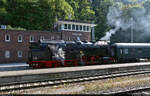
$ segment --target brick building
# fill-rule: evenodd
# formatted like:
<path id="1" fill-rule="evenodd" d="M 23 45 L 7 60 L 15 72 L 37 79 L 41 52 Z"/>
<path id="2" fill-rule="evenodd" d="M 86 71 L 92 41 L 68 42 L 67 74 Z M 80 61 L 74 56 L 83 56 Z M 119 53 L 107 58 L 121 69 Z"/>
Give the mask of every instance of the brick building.
<path id="1" fill-rule="evenodd" d="M 25 31 L 17 30 L 12 30 L 0 29 L 0 63 L 5 63 L 22 62 L 26 62 L 27 60 L 28 55 L 28 51 L 29 43 L 32 42 L 36 42 L 41 39 L 58 40 L 63 40 L 70 41 L 75 40 L 78 38 L 80 38 L 82 40 L 86 40 L 90 41 L 91 39 L 91 28 L 95 26 L 95 24 L 91 24 L 86 22 L 72 21 L 65 21 L 59 20 L 54 26 L 54 30 L 53 32 L 47 31 L 37 31 L 29 30 Z"/>

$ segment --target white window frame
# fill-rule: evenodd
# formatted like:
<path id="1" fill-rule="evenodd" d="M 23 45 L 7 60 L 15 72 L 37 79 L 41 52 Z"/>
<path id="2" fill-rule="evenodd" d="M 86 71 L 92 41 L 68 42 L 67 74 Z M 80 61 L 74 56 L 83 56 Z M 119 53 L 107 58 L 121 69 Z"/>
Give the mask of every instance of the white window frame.
<path id="1" fill-rule="evenodd" d="M 18 35 L 18 42 L 22 42 L 22 35 Z M 21 36 L 21 40 L 20 38 Z"/>
<path id="2" fill-rule="evenodd" d="M 71 41 L 71 37 L 68 37 L 68 41 Z"/>
<path id="3" fill-rule="evenodd" d="M 44 36 L 40 36 L 40 40 L 44 40 Z"/>
<path id="4" fill-rule="evenodd" d="M 7 50 L 5 52 L 5 58 L 10 58 L 10 52 L 11 51 Z"/>
<path id="5" fill-rule="evenodd" d="M 61 24 L 61 30 L 64 30 L 64 26 L 65 28 L 64 24 Z"/>
<path id="6" fill-rule="evenodd" d="M 34 37 L 35 36 L 31 35 L 29 37 L 29 42 L 34 42 Z"/>
<path id="7" fill-rule="evenodd" d="M 24 57 L 22 55 L 22 51 L 18 51 L 17 53 L 19 58 Z"/>
<path id="8" fill-rule="evenodd" d="M 5 34 L 5 42 L 10 42 L 10 34 Z M 8 35 L 8 39 L 7 41 L 7 37 Z"/>

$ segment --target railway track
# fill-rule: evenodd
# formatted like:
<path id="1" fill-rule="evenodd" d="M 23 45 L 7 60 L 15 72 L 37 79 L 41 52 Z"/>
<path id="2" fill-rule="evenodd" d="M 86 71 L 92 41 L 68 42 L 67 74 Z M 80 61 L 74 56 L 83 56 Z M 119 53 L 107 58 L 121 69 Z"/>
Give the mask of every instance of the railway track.
<path id="1" fill-rule="evenodd" d="M 123 96 L 121 95 L 130 96 L 136 96 L 136 94 L 142 93 L 141 94 L 143 95 L 138 95 L 138 96 L 149 96 L 150 95 L 150 93 L 148 93 L 149 95 L 147 95 L 147 92 L 145 91 L 150 91 L 150 86 L 148 86 L 144 87 L 136 88 L 128 90 L 124 90 L 117 92 L 113 92 L 101 94 L 103 95 L 107 95 L 110 96 L 108 95 L 113 96 Z"/>
<path id="2" fill-rule="evenodd" d="M 5 84 L 0 85 L 0 92 L 7 92 L 15 90 L 29 89 L 38 87 L 49 86 L 62 84 L 67 83 L 71 83 L 84 82 L 86 81 L 97 80 L 111 78 L 126 76 L 133 75 L 143 74 L 150 73 L 150 71 L 149 71 L 150 69 L 146 69 L 144 70 L 134 70 L 126 72 L 117 72 L 112 74 L 108 74 L 95 76 L 89 76 L 74 78 L 63 79 L 53 80 L 46 80 L 38 81 L 28 82 L 24 82 L 18 83 L 20 82 Z M 113 94 L 120 94 L 118 93 L 110 93 Z"/>

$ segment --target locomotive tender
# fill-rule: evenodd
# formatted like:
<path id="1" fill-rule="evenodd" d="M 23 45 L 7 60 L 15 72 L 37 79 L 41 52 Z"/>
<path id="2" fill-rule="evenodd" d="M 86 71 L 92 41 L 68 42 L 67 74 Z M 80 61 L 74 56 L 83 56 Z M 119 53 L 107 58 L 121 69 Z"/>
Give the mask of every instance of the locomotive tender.
<path id="1" fill-rule="evenodd" d="M 54 41 L 44 40 L 40 40 L 40 42 L 35 42 L 30 44 L 29 51 L 29 57 L 28 63 L 30 67 L 35 68 L 42 68 L 61 67 L 70 66 L 91 65 L 108 63 L 125 62 L 137 61 L 138 60 L 142 58 L 145 59 L 149 59 L 150 57 L 150 44 L 146 43 L 124 43 L 106 44 L 102 44 L 86 42 L 77 41 L 79 42 L 69 41 Z"/>

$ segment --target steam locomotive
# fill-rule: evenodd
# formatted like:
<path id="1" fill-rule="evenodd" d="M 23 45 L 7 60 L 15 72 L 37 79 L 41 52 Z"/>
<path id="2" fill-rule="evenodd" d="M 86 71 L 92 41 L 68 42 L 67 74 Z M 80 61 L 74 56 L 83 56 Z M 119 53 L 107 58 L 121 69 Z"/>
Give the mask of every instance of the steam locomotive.
<path id="1" fill-rule="evenodd" d="M 113 44 L 103 43 L 104 44 L 98 43 L 85 42 L 77 41 L 54 41 L 44 40 L 40 40 L 40 42 L 35 42 L 30 44 L 28 58 L 28 63 L 30 67 L 35 68 L 43 68 L 60 67 L 73 66 L 77 66 L 92 65 L 109 63 L 124 62 L 131 62 L 140 60 L 141 58 L 145 59 L 149 59 L 150 57 L 150 44 L 146 43 L 117 43 Z"/>

